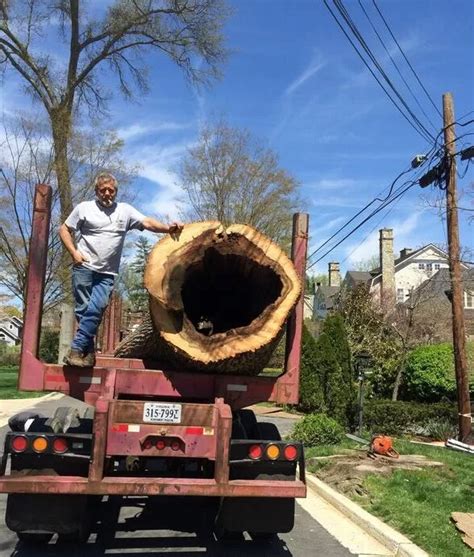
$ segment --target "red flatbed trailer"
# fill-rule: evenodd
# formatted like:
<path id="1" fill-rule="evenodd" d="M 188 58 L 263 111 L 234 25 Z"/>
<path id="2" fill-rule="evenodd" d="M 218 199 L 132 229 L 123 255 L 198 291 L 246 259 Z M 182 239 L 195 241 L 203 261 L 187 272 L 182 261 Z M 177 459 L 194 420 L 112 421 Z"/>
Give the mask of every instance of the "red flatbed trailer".
<path id="1" fill-rule="evenodd" d="M 281 440 L 274 427 L 258 425 L 252 412 L 243 408 L 262 401 L 292 404 L 298 402 L 303 311 L 303 292 L 288 322 L 284 372 L 279 377 L 212 375 L 169 369 L 163 363 L 100 355 L 94 368 L 78 368 L 43 363 L 38 357 L 51 205 L 51 187 L 39 184 L 36 188 L 27 282 L 27 295 L 18 389 L 25 391 L 58 391 L 94 406 L 94 415 L 80 419 L 79 427 L 70 427 L 75 416 L 63 412 L 52 429 L 50 421 L 35 417 L 26 432 L 21 424 L 7 435 L 0 471 L 0 491 L 9 494 L 6 517 L 7 525 L 25 539 L 39 539 L 46 532 L 79 533 L 78 523 L 84 516 L 88 496 L 115 495 L 178 495 L 222 497 L 219 520 L 223 530 L 269 533 L 288 531 L 293 527 L 294 498 L 306 496 L 303 449 L 300 443 Z M 308 230 L 308 215 L 294 215 L 292 258 L 297 271 L 304 283 Z M 37 506 L 41 519 L 35 526 L 23 516 L 25 507 Z M 260 517 L 265 513 L 273 516 L 272 523 Z M 11 473 L 6 475 L 8 457 L 11 463 Z"/>

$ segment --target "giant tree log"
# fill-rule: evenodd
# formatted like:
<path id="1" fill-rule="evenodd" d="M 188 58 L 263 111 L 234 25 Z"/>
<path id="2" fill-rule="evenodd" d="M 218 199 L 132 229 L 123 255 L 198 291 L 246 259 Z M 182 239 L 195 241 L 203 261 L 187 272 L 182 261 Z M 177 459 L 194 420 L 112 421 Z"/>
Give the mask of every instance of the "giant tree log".
<path id="1" fill-rule="evenodd" d="M 265 366 L 284 331 L 285 323 L 301 292 L 300 281 L 291 261 L 274 242 L 248 225 L 235 224 L 225 228 L 218 222 L 199 222 L 186 225 L 178 238 L 164 237 L 156 244 L 149 257 L 145 271 L 145 285 L 149 294 L 149 315 L 134 333 L 125 338 L 115 351 L 116 356 L 149 359 L 164 361 L 178 369 L 220 373 L 258 374 Z"/>

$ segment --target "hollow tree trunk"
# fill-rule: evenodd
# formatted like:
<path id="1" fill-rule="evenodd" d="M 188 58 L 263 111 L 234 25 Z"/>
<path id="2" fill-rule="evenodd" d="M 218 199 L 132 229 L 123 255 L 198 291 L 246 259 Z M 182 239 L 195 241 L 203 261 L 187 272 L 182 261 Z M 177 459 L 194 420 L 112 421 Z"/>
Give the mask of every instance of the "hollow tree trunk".
<path id="1" fill-rule="evenodd" d="M 268 361 L 283 332 L 286 319 L 296 303 L 301 291 L 300 281 L 291 261 L 278 246 L 250 226 L 236 224 L 224 229 L 219 222 L 201 222 L 186 225 L 178 240 L 167 236 L 158 242 L 151 253 L 145 271 L 145 285 L 149 293 L 150 315 L 138 329 L 118 346 L 115 356 L 147 358 L 166 362 L 177 369 L 222 373 L 258 374 Z"/>

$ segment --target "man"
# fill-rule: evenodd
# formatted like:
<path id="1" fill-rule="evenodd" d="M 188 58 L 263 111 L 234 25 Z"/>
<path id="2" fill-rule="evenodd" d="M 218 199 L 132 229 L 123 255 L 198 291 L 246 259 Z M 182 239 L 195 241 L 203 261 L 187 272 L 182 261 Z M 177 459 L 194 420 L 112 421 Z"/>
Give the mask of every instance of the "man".
<path id="1" fill-rule="evenodd" d="M 117 181 L 114 176 L 108 173 L 100 173 L 95 180 L 96 200 L 83 202 L 77 205 L 60 228 L 60 238 L 73 259 L 72 281 L 75 304 L 75 313 L 78 324 L 77 332 L 71 344 L 71 350 L 64 359 L 64 364 L 80 367 L 87 367 L 95 365 L 94 338 L 111 295 L 115 277 L 117 276 L 126 233 L 131 229 L 146 230 L 157 233 L 179 234 L 184 225 L 175 222 L 168 226 L 150 217 L 145 216 L 128 204 L 116 202 L 117 188 Z"/>

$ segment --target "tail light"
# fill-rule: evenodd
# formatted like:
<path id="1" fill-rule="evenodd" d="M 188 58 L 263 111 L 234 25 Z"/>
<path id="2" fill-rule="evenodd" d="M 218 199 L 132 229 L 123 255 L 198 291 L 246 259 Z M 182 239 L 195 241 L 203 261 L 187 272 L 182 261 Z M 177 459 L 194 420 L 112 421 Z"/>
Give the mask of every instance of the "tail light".
<path id="1" fill-rule="evenodd" d="M 53 451 L 56 453 L 65 453 L 68 449 L 69 448 L 66 439 L 59 437 L 53 440 Z"/>
<path id="2" fill-rule="evenodd" d="M 48 440 L 44 437 L 37 437 L 33 440 L 32 445 L 32 447 L 35 452 L 40 453 L 45 452 L 48 447 Z"/>
<path id="3" fill-rule="evenodd" d="M 25 451 L 28 446 L 28 441 L 26 437 L 24 436 L 14 436 L 11 442 L 11 447 L 14 452 L 19 453 Z"/>
<path id="4" fill-rule="evenodd" d="M 260 459 L 262 457 L 263 451 L 261 445 L 255 444 L 250 446 L 248 451 L 248 455 L 251 459 L 256 460 Z"/>
<path id="5" fill-rule="evenodd" d="M 178 451 L 180 449 L 180 445 L 179 441 L 172 441 L 170 446 L 173 451 Z"/>
<path id="6" fill-rule="evenodd" d="M 163 439 L 159 439 L 156 443 L 156 448 L 159 450 L 163 450 L 165 448 L 166 444 L 164 440 Z M 173 449 L 176 450 L 178 449 Z"/>
<path id="7" fill-rule="evenodd" d="M 298 455 L 298 453 L 297 448 L 293 445 L 287 445 L 284 450 L 284 455 L 285 459 L 292 461 L 296 459 Z"/>
<path id="8" fill-rule="evenodd" d="M 277 445 L 273 444 L 271 444 L 267 446 L 266 450 L 266 454 L 267 458 L 271 460 L 277 460 L 280 454 L 280 449 Z"/>

